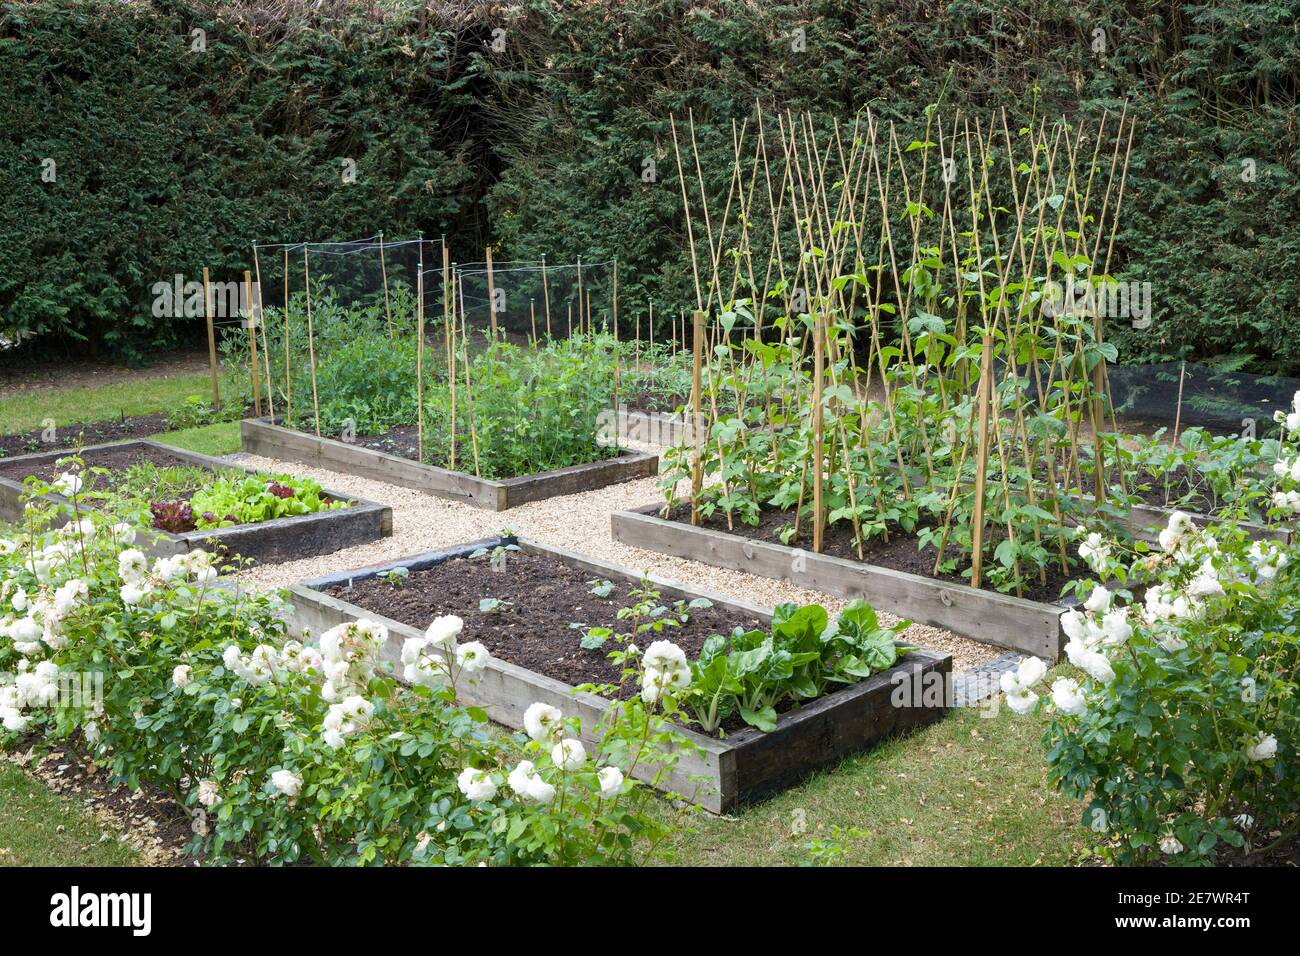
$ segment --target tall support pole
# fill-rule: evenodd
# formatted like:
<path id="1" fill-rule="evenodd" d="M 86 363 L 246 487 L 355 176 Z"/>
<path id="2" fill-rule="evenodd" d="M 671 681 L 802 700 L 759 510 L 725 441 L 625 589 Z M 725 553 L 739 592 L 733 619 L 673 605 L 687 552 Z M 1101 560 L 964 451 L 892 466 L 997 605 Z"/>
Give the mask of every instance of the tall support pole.
<path id="1" fill-rule="evenodd" d="M 974 511 L 972 521 L 972 563 L 971 586 L 977 588 L 981 586 L 984 532 L 985 528 L 985 497 L 989 451 L 989 413 L 993 357 L 993 336 L 986 331 L 983 337 L 980 377 L 978 391 L 978 437 Z"/>
<path id="2" fill-rule="evenodd" d="M 258 356 L 257 320 L 253 306 L 252 276 L 250 271 L 245 270 L 244 277 L 245 321 L 249 335 L 252 389 L 255 415 L 261 417 L 261 392 Z"/>
<path id="3" fill-rule="evenodd" d="M 283 284 L 284 288 L 284 331 L 285 376 L 286 398 L 286 420 L 288 427 L 293 428 L 292 403 L 292 384 L 290 360 L 290 309 L 289 274 L 290 260 L 287 246 L 283 252 L 284 262 Z"/>
<path id="4" fill-rule="evenodd" d="M 548 272 L 545 255 L 542 256 L 542 274 L 545 320 L 548 339 L 552 338 L 551 311 L 549 296 Z"/>
<path id="5" fill-rule="evenodd" d="M 492 251 L 490 245 L 486 249 L 486 258 L 488 301 L 489 308 L 491 340 L 495 344 L 497 340 L 497 311 L 494 278 Z"/>
<path id="6" fill-rule="evenodd" d="M 384 246 L 384 235 L 382 231 L 378 235 L 381 268 L 387 326 L 390 339 L 394 337 L 388 280 L 387 276 Z"/>
<path id="7" fill-rule="evenodd" d="M 311 307 L 309 265 L 309 247 L 304 243 L 304 287 L 308 337 L 310 372 L 313 404 L 314 428 L 316 436 L 321 437 L 320 424 L 316 361 L 314 349 L 314 332 Z"/>
<path id="8" fill-rule="evenodd" d="M 253 249 L 256 283 L 256 316 L 258 325 L 261 329 L 263 362 L 266 380 L 268 412 L 273 424 L 275 420 L 274 394 L 270 354 L 262 297 L 262 280 L 260 270 L 260 260 L 256 244 Z"/>
<path id="9" fill-rule="evenodd" d="M 424 462 L 424 444 L 423 359 L 425 335 L 424 328 L 425 303 L 424 296 L 423 239 L 421 235 L 419 243 L 419 249 L 417 275 L 417 323 L 416 333 L 417 337 L 416 362 L 417 420 L 417 435 L 418 461 Z"/>
<path id="10" fill-rule="evenodd" d="M 215 409 L 220 409 L 221 405 L 217 356 L 209 269 L 204 266 L 203 271 L 204 302 L 209 352 L 210 371 L 213 405 Z"/>
<path id="11" fill-rule="evenodd" d="M 617 258 L 615 258 L 613 264 L 612 291 L 612 302 L 611 306 L 612 322 L 614 329 L 615 341 L 618 342 L 618 325 L 619 311 L 618 288 L 619 271 Z"/>
<path id="12" fill-rule="evenodd" d="M 814 360 L 812 397 L 813 495 L 813 551 L 819 555 L 823 549 L 824 504 L 823 497 L 824 487 L 824 438 L 823 383 L 825 372 L 825 352 L 822 327 L 822 315 L 820 311 L 813 316 Z"/>
<path id="13" fill-rule="evenodd" d="M 692 439 L 694 447 L 691 464 L 691 524 L 698 526 L 700 522 L 700 501 L 703 479 L 703 439 L 702 398 L 702 360 L 704 348 L 705 324 L 705 314 L 700 308 L 694 312 L 693 356 L 691 401 L 692 419 Z"/>

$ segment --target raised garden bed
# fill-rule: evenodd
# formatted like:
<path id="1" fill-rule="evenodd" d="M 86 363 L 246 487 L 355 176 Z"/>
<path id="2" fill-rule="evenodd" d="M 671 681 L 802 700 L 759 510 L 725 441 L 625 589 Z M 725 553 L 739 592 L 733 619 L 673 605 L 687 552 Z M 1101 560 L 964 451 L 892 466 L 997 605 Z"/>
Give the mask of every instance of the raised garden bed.
<path id="1" fill-rule="evenodd" d="M 328 553 L 388 536 L 392 530 L 392 508 L 323 488 L 326 498 L 348 502 L 346 507 L 246 524 L 181 532 L 152 530 L 151 554 L 170 555 L 201 548 L 224 557 L 242 556 L 258 563 L 273 563 Z M 219 472 L 234 472 L 252 476 L 259 473 L 213 457 L 174 448 L 146 440 L 90 446 L 79 452 L 87 467 L 125 468 L 144 461 L 159 466 L 189 466 Z M 50 479 L 60 470 L 56 462 L 70 453 L 62 450 L 0 460 L 0 519 L 18 521 L 23 515 L 24 477 L 35 476 Z M 50 494 L 47 499 L 66 505 L 71 504 L 62 495 Z"/>
<path id="2" fill-rule="evenodd" d="M 710 527 L 694 527 L 686 522 L 659 517 L 660 505 L 650 505 L 635 510 L 615 512 L 610 518 L 614 540 L 639 548 L 789 582 L 818 591 L 847 598 L 862 598 L 877 608 L 922 623 L 938 626 L 981 642 L 993 644 L 1054 661 L 1058 659 L 1065 639 L 1059 621 L 1067 606 L 1054 600 L 1033 600 L 971 587 L 966 584 L 843 557 L 806 550 Z"/>
<path id="3" fill-rule="evenodd" d="M 383 654 L 396 663 L 405 639 L 421 636 L 429 618 L 453 612 L 466 620 L 466 634 L 486 644 L 494 656 L 475 686 L 462 690 L 467 701 L 483 707 L 495 722 L 519 729 L 528 705 L 539 700 L 581 717 L 585 737 L 597 726 L 610 700 L 574 690 L 574 684 L 607 680 L 602 651 L 580 649 L 580 633 L 568 623 L 594 625 L 621 606 L 617 595 L 643 579 L 631 570 L 525 540 L 491 538 L 390 563 L 316 578 L 290 587 L 295 629 L 317 634 L 340 623 L 366 618 L 385 623 L 391 636 Z M 916 648 L 891 667 L 860 682 L 780 714 L 771 734 L 747 727 L 720 737 L 682 730 L 701 750 L 679 762 L 665 787 L 694 797 L 704 808 L 719 814 L 792 785 L 810 771 L 831 765 L 887 736 L 940 719 L 946 710 L 952 657 Z M 668 600 L 707 598 L 712 606 L 696 613 L 687 627 L 667 635 L 688 652 L 710 632 L 725 632 L 733 625 L 768 626 L 772 613 L 759 607 L 651 577 L 646 579 Z M 505 559 L 506 576 L 517 561 L 521 580 L 496 582 L 481 558 L 466 568 L 471 554 L 512 543 L 521 550 Z M 893 697 L 901 685 L 940 687 L 943 692 L 916 696 L 916 706 L 895 706 Z M 519 601 L 520 613 L 479 609 L 484 598 Z M 595 598 L 587 584 L 593 580 L 614 582 L 616 589 L 607 600 Z M 396 587 L 383 577 L 398 567 L 408 572 Z"/>
<path id="4" fill-rule="evenodd" d="M 295 461 L 347 474 L 355 475 L 417 490 L 497 512 L 534 501 L 587 491 L 658 473 L 657 455 L 628 451 L 608 459 L 537 474 L 499 480 L 479 478 L 471 474 L 441 468 L 352 442 L 316 436 L 281 426 L 266 418 L 243 420 L 240 427 L 243 451 L 279 460 Z"/>

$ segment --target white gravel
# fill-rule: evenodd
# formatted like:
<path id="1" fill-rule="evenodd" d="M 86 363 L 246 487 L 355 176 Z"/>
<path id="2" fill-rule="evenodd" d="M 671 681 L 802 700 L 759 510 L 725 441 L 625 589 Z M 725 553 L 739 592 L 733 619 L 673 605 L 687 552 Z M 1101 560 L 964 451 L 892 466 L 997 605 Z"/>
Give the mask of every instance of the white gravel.
<path id="1" fill-rule="evenodd" d="M 528 504 L 502 512 L 487 511 L 404 488 L 299 464 L 237 453 L 227 458 L 249 467 L 315 478 L 327 487 L 391 506 L 393 513 L 393 536 L 326 555 L 252 568 L 237 577 L 258 589 L 273 589 L 324 574 L 410 557 L 425 551 L 492 536 L 508 530 L 517 535 L 669 579 L 690 586 L 769 607 L 782 602 L 821 603 L 834 616 L 846 601 L 787 583 L 630 547 L 613 541 L 610 531 L 610 513 L 662 501 L 658 478 L 639 479 L 583 493 Z M 963 638 L 941 629 L 917 624 L 907 631 L 904 638 L 916 644 L 953 654 L 954 671 L 965 669 L 1006 653 L 1003 649 Z M 898 619 L 882 612 L 880 616 L 887 623 Z"/>

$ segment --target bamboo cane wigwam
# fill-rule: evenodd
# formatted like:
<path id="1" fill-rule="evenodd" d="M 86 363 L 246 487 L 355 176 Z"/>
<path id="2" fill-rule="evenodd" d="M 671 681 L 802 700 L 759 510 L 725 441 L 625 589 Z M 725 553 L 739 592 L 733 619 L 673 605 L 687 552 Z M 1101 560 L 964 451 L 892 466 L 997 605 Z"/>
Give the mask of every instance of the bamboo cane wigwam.
<path id="1" fill-rule="evenodd" d="M 700 411 L 707 440 L 668 453 L 666 515 L 811 552 L 901 562 L 904 570 L 1040 601 L 1054 601 L 1078 570 L 1074 541 L 1078 524 L 1125 535 L 1137 508 L 1109 400 L 1106 366 L 1116 355 L 1105 339 L 1115 233 L 1119 229 L 1133 117 L 1108 113 L 1077 123 L 948 114 L 936 109 L 907 132 L 866 110 L 847 124 L 807 115 L 761 113 L 725 132 L 708 128 L 694 115 L 669 121 L 697 308 L 705 323 Z M 730 174 L 706 183 L 701 153 L 730 155 Z M 691 478 L 689 508 L 674 497 L 681 478 Z M 899 540 L 925 560 L 900 557 Z"/>

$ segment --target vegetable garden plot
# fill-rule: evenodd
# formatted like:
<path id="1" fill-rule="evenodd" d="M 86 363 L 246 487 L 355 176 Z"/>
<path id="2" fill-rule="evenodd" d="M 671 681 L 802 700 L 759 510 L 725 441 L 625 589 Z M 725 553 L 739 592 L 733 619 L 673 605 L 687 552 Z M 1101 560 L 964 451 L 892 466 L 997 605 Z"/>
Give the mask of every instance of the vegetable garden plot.
<path id="1" fill-rule="evenodd" d="M 932 114 L 924 140 L 900 143 L 893 125 L 865 111 L 848 128 L 809 116 L 763 116 L 733 129 L 734 165 L 729 183 L 707 185 L 681 144 L 694 149 L 694 135 L 674 139 L 696 290 L 691 401 L 692 438 L 665 453 L 664 509 L 689 523 L 672 525 L 642 514 L 615 516 L 615 534 L 630 543 L 896 604 L 909 616 L 1053 658 L 1059 651 L 1060 596 L 1082 588 L 1094 538 L 1110 533 L 1128 541 L 1183 520 L 1182 509 L 1198 510 L 1200 522 L 1240 524 L 1259 536 L 1286 536 L 1283 519 L 1300 501 L 1262 498 L 1252 490 L 1257 471 L 1278 464 L 1274 438 L 1213 439 L 1198 430 L 1141 438 L 1120 431 L 1106 374 L 1115 349 L 1104 339 L 1105 322 L 1128 318 L 1110 258 L 1122 206 L 1133 123 L 1127 115 L 1080 124 Z M 689 501 L 677 498 L 681 481 L 690 481 Z M 847 554 L 828 547 L 847 539 Z"/>
<path id="2" fill-rule="evenodd" d="M 151 554 L 170 555 L 197 549 L 211 550 L 223 558 L 240 557 L 261 563 L 272 563 L 332 552 L 392 534 L 391 508 L 321 487 L 313 481 L 286 476 L 268 476 L 215 458 L 143 440 L 87 447 L 71 457 L 67 452 L 51 452 L 0 461 L 0 517 L 17 522 L 24 519 L 25 496 L 35 493 L 62 504 L 66 508 L 106 510 L 139 527 L 152 527 Z"/>
<path id="3" fill-rule="evenodd" d="M 248 365 L 257 368 L 254 350 L 262 342 L 261 389 L 267 397 L 265 420 L 244 423 L 244 450 L 377 478 L 495 510 L 657 473 L 655 457 L 622 451 L 614 423 L 621 393 L 681 392 L 683 353 L 672 344 L 637 339 L 619 340 L 615 273 L 597 266 L 453 266 L 444 247 L 419 240 L 406 243 L 303 244 L 268 257 L 257 269 L 264 276 L 278 263 L 271 282 L 277 305 L 264 307 L 253 323 L 258 335 L 248 337 Z M 545 308 L 529 304 L 530 326 L 520 333 L 517 302 L 536 287 L 545 292 Z M 603 306 L 591 300 L 604 281 Z M 441 269 L 431 260 L 441 251 Z M 563 306 L 564 328 L 556 327 Z"/>
<path id="4" fill-rule="evenodd" d="M 528 541 L 493 538 L 392 563 L 313 579 L 290 588 L 296 627 L 316 634 L 345 621 L 374 620 L 389 628 L 388 659 L 400 662 L 404 640 L 420 638 L 426 617 L 454 612 L 465 616 L 467 633 L 489 646 L 492 656 L 477 685 L 463 693 L 499 723 L 520 729 L 526 708 L 539 701 L 580 715 L 588 740 L 619 696 L 637 691 L 617 684 L 618 656 L 609 664 L 606 653 L 621 654 L 632 637 L 645 654 L 659 637 L 679 643 L 693 656 L 688 704 L 698 727 L 681 731 L 693 747 L 662 784 L 719 813 L 794 784 L 803 775 L 888 736 L 939 719 L 946 710 L 951 657 L 894 643 L 896 629 L 879 628 L 870 609 L 859 605 L 845 611 L 825 645 L 836 649 L 833 663 L 816 653 L 816 663 L 788 649 L 799 642 L 822 645 L 828 622 L 822 608 L 785 606 L 773 612 Z M 752 674 L 745 687 L 729 687 L 748 664 L 771 659 L 779 653 L 787 676 Z M 535 620 L 540 614 L 556 632 L 539 635 Z M 748 699 L 730 710 L 724 702 L 738 695 Z M 821 692 L 811 685 L 814 663 Z M 727 626 L 736 626 L 728 652 Z M 782 681 L 794 688 L 778 698 Z M 707 637 L 715 627 L 725 636 Z"/>

